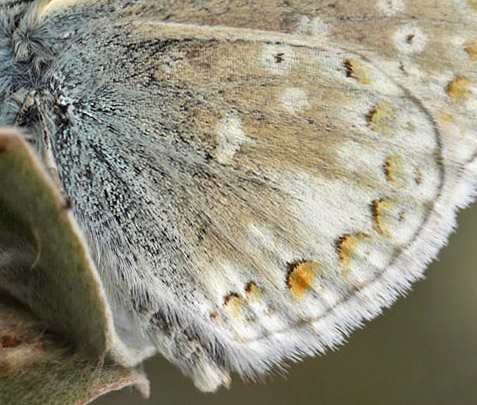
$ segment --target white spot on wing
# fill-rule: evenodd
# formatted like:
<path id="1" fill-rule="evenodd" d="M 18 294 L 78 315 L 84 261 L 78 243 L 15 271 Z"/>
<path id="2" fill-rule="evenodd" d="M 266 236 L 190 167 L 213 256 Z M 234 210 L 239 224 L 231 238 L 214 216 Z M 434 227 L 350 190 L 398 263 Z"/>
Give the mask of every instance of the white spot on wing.
<path id="1" fill-rule="evenodd" d="M 240 118 L 233 114 L 227 114 L 226 116 L 219 120 L 217 127 L 217 140 L 216 157 L 219 163 L 224 164 L 228 164 L 232 159 L 241 146 L 243 144 L 247 142 L 253 142 L 253 140 L 246 136 L 243 130 Z"/>
<path id="2" fill-rule="evenodd" d="M 421 52 L 425 48 L 427 41 L 427 37 L 423 31 L 419 27 L 412 25 L 404 25 L 397 30 L 394 35 L 394 39 L 395 45 L 399 52 L 406 54 L 413 54 Z"/>
<path id="3" fill-rule="evenodd" d="M 305 109 L 308 104 L 308 99 L 306 91 L 299 88 L 289 88 L 284 91 L 281 101 L 283 107 L 289 112 L 293 114 L 300 113 Z"/>
<path id="4" fill-rule="evenodd" d="M 294 260 L 295 256 L 291 250 L 284 245 L 280 243 L 272 232 L 264 226 L 256 225 L 250 225 L 247 230 L 247 238 L 251 247 L 265 254 L 274 256 L 279 258 L 282 263 L 290 262 Z"/>
<path id="5" fill-rule="evenodd" d="M 330 29 L 328 24 L 327 24 L 322 20 L 318 17 L 311 19 L 307 16 L 304 16 L 298 21 L 295 32 L 298 34 L 302 35 L 323 36 L 327 35 Z"/>
<path id="6" fill-rule="evenodd" d="M 404 4 L 402 0 L 378 0 L 377 5 L 378 8 L 384 15 L 389 17 L 404 12 L 405 8 Z"/>

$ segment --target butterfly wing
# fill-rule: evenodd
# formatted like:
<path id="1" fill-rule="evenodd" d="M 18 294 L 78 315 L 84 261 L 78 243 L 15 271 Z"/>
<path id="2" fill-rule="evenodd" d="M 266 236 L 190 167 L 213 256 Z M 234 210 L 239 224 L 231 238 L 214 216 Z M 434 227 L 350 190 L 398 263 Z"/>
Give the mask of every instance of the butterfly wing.
<path id="1" fill-rule="evenodd" d="M 213 390 L 220 384 L 228 384 L 230 370 L 248 376 L 263 372 L 282 360 L 322 352 L 343 342 L 351 331 L 376 315 L 410 287 L 446 240 L 455 222 L 455 208 L 468 202 L 475 176 L 476 134 L 475 106 L 477 7 L 474 1 L 394 1 L 262 2 L 254 7 L 247 2 L 215 2 L 201 8 L 194 2 L 68 2 L 39 2 L 35 11 L 49 36 L 47 43 L 54 57 L 48 84 L 56 101 L 49 105 L 49 122 L 54 122 L 53 148 L 60 178 L 93 251 L 114 308 L 118 330 L 127 341 L 133 332 L 155 342 L 160 352 L 192 376 L 202 390 Z"/>

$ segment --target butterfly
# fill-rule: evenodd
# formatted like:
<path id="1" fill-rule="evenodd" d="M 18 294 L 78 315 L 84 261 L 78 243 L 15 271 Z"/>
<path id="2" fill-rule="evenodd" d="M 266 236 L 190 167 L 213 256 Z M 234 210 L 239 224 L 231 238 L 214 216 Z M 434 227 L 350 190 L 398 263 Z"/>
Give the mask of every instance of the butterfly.
<path id="1" fill-rule="evenodd" d="M 268 372 L 272 366 L 340 346 L 352 331 L 377 315 L 411 287 L 444 244 L 455 225 L 456 210 L 470 202 L 475 191 L 477 144 L 477 2 L 473 0 L 383 0 L 265 1 L 254 4 L 246 1 L 173 1 L 2 0 L 0 8 L 0 125 L 20 127 L 66 202 L 96 272 L 113 318 L 111 356 L 122 364 L 137 364 L 157 351 L 194 379 L 197 388 L 207 392 L 230 384 L 231 371 L 248 378 Z M 65 323 L 66 316 L 16 290 L 15 294 L 37 310 Z M 89 329 L 86 311 L 67 327 L 74 335 Z"/>

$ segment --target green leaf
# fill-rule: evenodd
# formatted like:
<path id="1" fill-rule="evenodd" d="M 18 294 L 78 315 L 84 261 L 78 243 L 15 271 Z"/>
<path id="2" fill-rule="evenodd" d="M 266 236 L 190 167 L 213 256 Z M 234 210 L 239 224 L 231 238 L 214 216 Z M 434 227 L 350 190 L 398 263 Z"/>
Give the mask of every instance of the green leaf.
<path id="1" fill-rule="evenodd" d="M 0 352 L 0 404 L 32 403 L 84 403 L 105 392 L 140 382 L 144 386 L 145 377 L 131 368 L 143 360 L 144 354 L 126 347 L 116 333 L 111 312 L 98 273 L 88 253 L 86 244 L 72 215 L 68 202 L 51 180 L 32 151 L 18 131 L 2 129 L 0 133 L 0 291 L 3 297 L 13 297 L 25 306 L 21 311 L 10 304 L 0 304 L 0 343 L 5 340 Z M 57 336 L 62 336 L 62 343 L 42 333 L 43 329 L 51 331 Z"/>
<path id="2" fill-rule="evenodd" d="M 148 396 L 148 382 L 145 376 L 138 371 L 102 361 L 98 358 L 91 357 L 88 353 L 73 348 L 68 344 L 49 332 L 45 323 L 35 318 L 29 310 L 21 306 L 4 293 L 0 297 L 0 401 L 2 405 L 17 404 L 40 405 L 59 404 L 82 404 L 90 402 L 102 394 L 134 384 L 144 396 Z"/>

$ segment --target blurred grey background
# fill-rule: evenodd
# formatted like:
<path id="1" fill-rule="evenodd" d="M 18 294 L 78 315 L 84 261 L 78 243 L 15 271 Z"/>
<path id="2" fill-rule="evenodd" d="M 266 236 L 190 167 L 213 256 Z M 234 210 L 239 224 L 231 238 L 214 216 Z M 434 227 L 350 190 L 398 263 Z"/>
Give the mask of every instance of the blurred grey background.
<path id="1" fill-rule="evenodd" d="M 211 405 L 220 404 L 285 404 L 300 405 L 361 404 L 452 405 L 477 404 L 477 203 L 460 213 L 458 231 L 452 235 L 448 246 L 441 251 L 438 258 L 426 271 L 427 278 L 417 283 L 406 298 L 402 298 L 391 308 L 364 328 L 353 333 L 346 344 L 339 350 L 322 357 L 307 359 L 299 364 L 291 364 L 285 376 L 276 372 L 265 378 L 265 383 L 243 383 L 237 375 L 233 376 L 231 390 L 222 389 L 215 394 L 203 394 L 196 390 L 190 380 L 182 375 L 175 367 L 159 357 L 147 361 L 145 367 L 151 382 L 151 398 L 145 401 L 133 390 L 114 392 L 96 401 L 96 405 L 177 404 Z"/>

